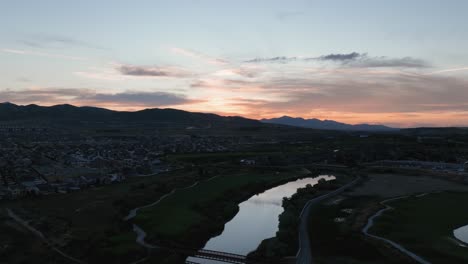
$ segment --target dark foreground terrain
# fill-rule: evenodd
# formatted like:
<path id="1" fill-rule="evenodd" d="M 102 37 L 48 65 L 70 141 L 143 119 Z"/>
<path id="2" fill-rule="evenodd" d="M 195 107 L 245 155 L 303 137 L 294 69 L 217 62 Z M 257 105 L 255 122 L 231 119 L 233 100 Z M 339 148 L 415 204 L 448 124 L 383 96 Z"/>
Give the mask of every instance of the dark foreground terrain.
<path id="1" fill-rule="evenodd" d="M 453 237 L 453 229 L 468 224 L 468 216 L 463 206 L 468 189 L 464 162 L 468 159 L 468 132 L 463 129 L 421 129 L 375 132 L 317 130 L 262 123 L 238 117 L 230 118 L 172 110 L 147 110 L 135 115 L 91 108 L 76 108 L 72 106 L 59 106 L 62 114 L 49 115 L 58 108 L 24 107 L 1 105 L 10 112 L 1 115 L 0 164 L 0 262 L 12 263 L 74 263 L 183 263 L 212 237 L 222 232 L 224 225 L 238 213 L 239 203 L 260 192 L 295 179 L 327 174 L 335 175 L 337 180 L 303 188 L 282 203 L 284 209 L 276 236 L 265 240 L 247 258 L 248 263 L 295 263 L 295 257 L 300 247 L 298 236 L 307 236 L 311 242 L 307 249 L 316 263 L 418 263 L 415 259 L 382 238 L 389 240 L 430 263 L 464 263 L 468 258 L 468 253 L 464 244 Z M 309 201 L 330 193 L 358 178 L 356 185 L 312 205 L 305 218 L 308 222 L 307 235 L 299 229 L 301 211 Z M 145 230 L 146 236 L 138 241 L 134 231 L 135 225 Z M 374 219 L 367 233 L 362 230 Z M 388 205 L 392 208 L 374 216 Z M 399 200 L 384 202 L 395 197 L 405 197 Z"/>

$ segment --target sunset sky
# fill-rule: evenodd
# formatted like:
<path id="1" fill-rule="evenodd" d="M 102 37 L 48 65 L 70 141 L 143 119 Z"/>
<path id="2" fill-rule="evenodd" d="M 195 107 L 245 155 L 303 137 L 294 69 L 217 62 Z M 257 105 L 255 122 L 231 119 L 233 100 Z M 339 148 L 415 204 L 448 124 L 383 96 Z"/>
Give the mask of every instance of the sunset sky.
<path id="1" fill-rule="evenodd" d="M 97 106 L 120 110 L 135 110 L 158 107 L 260 118 L 280 117 L 284 115 L 336 120 L 341 122 L 383 124 L 399 127 L 428 126 L 468 126 L 468 0 L 389 0 L 257 1 L 188 1 L 118 1 L 16 0 L 0 2 L 0 100 L 21 104 L 53 105 L 66 103 L 83 106 Z"/>

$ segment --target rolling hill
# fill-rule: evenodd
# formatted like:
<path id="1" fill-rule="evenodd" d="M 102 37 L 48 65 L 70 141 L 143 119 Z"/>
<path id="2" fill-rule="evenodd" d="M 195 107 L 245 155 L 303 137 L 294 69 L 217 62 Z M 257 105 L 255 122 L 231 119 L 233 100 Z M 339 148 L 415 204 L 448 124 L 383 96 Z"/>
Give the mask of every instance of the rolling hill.
<path id="1" fill-rule="evenodd" d="M 283 116 L 278 118 L 262 119 L 261 122 L 271 124 L 277 124 L 308 128 L 328 130 L 335 130 L 358 131 L 394 131 L 398 129 L 396 129 L 381 125 L 377 125 L 361 124 L 354 125 L 342 123 L 331 120 L 308 119 L 300 118 L 295 118 L 287 116 Z"/>
<path id="2" fill-rule="evenodd" d="M 115 111 L 102 108 L 92 107 L 79 107 L 65 104 L 61 105 L 49 106 L 27 105 L 23 106 L 10 103 L 0 103 L 0 122 L 6 123 L 15 122 L 20 122 L 25 123 L 29 122 L 38 123 L 58 124 L 109 123 L 114 123 L 130 124 L 134 123 L 153 124 L 159 123 L 199 127 L 213 126 L 232 127 L 257 126 L 262 126 L 262 123 L 256 120 L 235 116 L 221 116 L 213 114 L 190 112 L 173 109 L 163 109 L 155 108 L 132 112 L 124 111 Z"/>

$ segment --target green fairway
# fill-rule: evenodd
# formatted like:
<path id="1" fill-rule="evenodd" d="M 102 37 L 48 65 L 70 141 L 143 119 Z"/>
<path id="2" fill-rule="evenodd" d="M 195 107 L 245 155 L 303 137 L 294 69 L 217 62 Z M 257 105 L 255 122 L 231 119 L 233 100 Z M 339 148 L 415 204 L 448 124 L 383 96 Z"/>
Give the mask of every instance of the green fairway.
<path id="1" fill-rule="evenodd" d="M 454 240 L 453 230 L 464 225 L 468 224 L 468 193 L 459 193 L 452 192 L 448 193 L 429 194 L 424 196 L 408 198 L 389 203 L 396 210 L 389 210 L 376 220 L 376 225 L 371 229 L 371 233 L 390 239 L 400 244 L 424 258 L 433 263 L 468 263 L 468 248 L 459 246 Z"/>
<path id="2" fill-rule="evenodd" d="M 246 171 L 233 174 L 226 174 L 215 177 L 210 180 L 201 182 L 192 188 L 177 191 L 157 205 L 140 211 L 135 221 L 142 226 L 148 233 L 157 235 L 164 238 L 177 238 L 194 227 L 207 220 L 206 211 L 215 207 L 220 210 L 224 210 L 235 202 L 240 193 L 247 194 L 252 190 L 262 186 L 272 185 L 289 178 L 293 179 L 306 173 L 301 171 L 282 172 L 277 174 L 271 171 L 262 173 L 253 171 Z"/>

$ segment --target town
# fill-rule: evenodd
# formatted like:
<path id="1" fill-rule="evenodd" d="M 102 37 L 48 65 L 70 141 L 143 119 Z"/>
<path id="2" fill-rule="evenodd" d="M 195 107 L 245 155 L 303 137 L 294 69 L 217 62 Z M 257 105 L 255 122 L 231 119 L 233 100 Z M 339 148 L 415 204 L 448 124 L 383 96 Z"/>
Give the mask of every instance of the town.
<path id="1" fill-rule="evenodd" d="M 2 127 L 0 131 L 1 136 L 0 143 L 1 152 L 0 157 L 0 199 L 16 199 L 38 195 L 65 194 L 100 185 L 104 185 L 122 182 L 128 177 L 142 177 L 178 169 L 177 164 L 172 164 L 161 160 L 166 154 L 175 153 L 221 152 L 229 149 L 233 150 L 238 142 L 234 142 L 232 138 L 202 137 L 186 135 L 130 137 L 84 137 L 56 135 L 44 128 L 20 128 Z M 26 143 L 22 140 L 25 136 L 29 139 L 36 137 L 36 140 Z"/>

